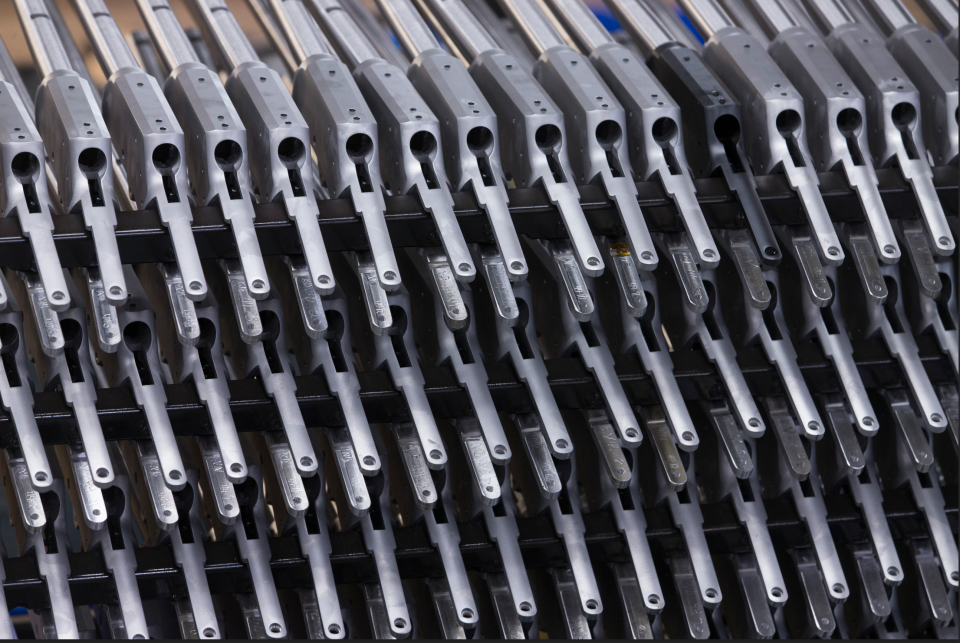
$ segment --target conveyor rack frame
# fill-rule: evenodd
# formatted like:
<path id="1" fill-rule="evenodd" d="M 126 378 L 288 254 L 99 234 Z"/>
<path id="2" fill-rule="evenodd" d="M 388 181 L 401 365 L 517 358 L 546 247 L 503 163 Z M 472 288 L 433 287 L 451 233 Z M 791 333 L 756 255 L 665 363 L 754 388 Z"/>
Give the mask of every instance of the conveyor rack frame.
<path id="1" fill-rule="evenodd" d="M 119 212 L 117 234 L 123 262 L 171 261 L 172 248 L 155 212 Z M 142 598 L 178 598 L 187 592 L 168 546 L 137 548 L 137 578 Z M 558 213 L 539 189 L 515 189 L 508 192 L 516 231 L 532 238 L 558 238 L 565 235 Z M 600 396 L 594 380 L 577 359 L 555 359 L 546 361 L 551 388 L 562 409 L 600 407 Z M 143 416 L 128 389 L 99 389 L 97 409 L 107 440 L 149 438 Z M 412 196 L 387 196 L 387 223 L 395 246 L 425 246 L 439 243 L 432 221 Z M 258 380 L 230 381 L 231 408 L 239 431 L 280 429 L 279 417 Z M 98 552 L 70 553 L 70 586 L 76 605 L 114 601 L 115 589 Z M 547 516 L 518 517 L 521 549 L 527 568 L 544 568 L 565 561 L 565 551 Z M 442 566 L 422 524 L 397 528 L 397 561 L 403 578 L 442 576 Z M 338 584 L 376 580 L 374 565 L 358 531 L 331 532 L 333 571 Z M 362 224 L 345 200 L 320 201 L 321 226 L 328 251 L 357 250 L 365 247 Z M 232 593 L 251 582 L 233 541 L 205 543 L 207 574 L 212 594 Z M 385 372 L 360 372 L 361 398 L 370 422 L 403 421 L 408 410 Z M 905 386 L 900 368 L 879 339 L 853 341 L 855 361 L 868 388 Z M 719 383 L 715 370 L 700 349 L 672 352 L 676 376 L 686 401 L 711 398 Z M 696 180 L 698 198 L 710 228 L 746 228 L 743 212 L 721 178 Z M 712 553 L 747 551 L 745 532 L 728 503 L 702 504 L 705 532 Z M 44 607 L 48 601 L 33 555 L 5 559 L 5 595 L 32 609 Z M 44 444 L 67 443 L 76 437 L 76 423 L 60 392 L 35 392 L 35 412 Z M 95 265 L 94 247 L 79 215 L 54 216 L 54 238 L 64 268 Z M 335 426 L 342 423 L 339 406 L 319 376 L 298 376 L 296 394 L 308 426 Z M 279 205 L 256 205 L 256 227 L 263 255 L 298 253 L 296 232 Z M 799 200 L 781 175 L 757 176 L 758 192 L 773 226 L 805 224 Z M 293 535 L 270 538 L 272 569 L 279 589 L 310 586 L 309 566 Z M 587 543 L 592 562 L 622 562 L 629 554 L 609 512 L 584 513 Z M 231 235 L 217 207 L 194 208 L 194 228 L 201 259 L 236 257 Z M 178 435 L 210 433 L 206 414 L 192 385 L 166 385 L 168 409 Z M 470 407 L 450 368 L 425 366 L 426 394 L 437 417 L 455 417 Z M 488 537 L 481 521 L 458 523 L 466 568 L 498 572 L 500 563 L 495 544 Z M 493 399 L 500 412 L 530 411 L 527 391 L 507 365 L 486 364 Z M 863 221 L 858 201 L 840 173 L 820 173 L 820 188 L 834 221 Z M 884 491 L 884 508 L 896 540 L 922 530 L 923 517 L 905 490 Z M 831 532 L 842 541 L 856 541 L 864 529 L 862 515 L 846 493 L 825 495 Z M 882 198 L 892 218 L 915 218 L 920 215 L 912 192 L 896 170 L 877 170 Z M 636 184 L 651 231 L 681 230 L 675 209 L 658 183 Z M 33 269 L 32 254 L 15 218 L 0 219 L 0 266 L 18 270 Z M 682 539 L 665 506 L 645 509 L 647 535 L 656 556 L 683 548 Z M 656 392 L 635 356 L 618 356 L 615 368 L 632 404 L 657 404 Z M 754 395 L 776 394 L 772 368 L 759 347 L 739 348 L 737 359 Z M 582 204 L 594 234 L 618 234 L 616 210 L 596 186 L 580 186 Z M 789 499 L 764 500 L 773 542 L 786 544 L 805 530 Z M 470 194 L 454 193 L 455 211 L 467 242 L 492 242 L 485 217 Z M 830 389 L 833 369 L 815 343 L 797 345 L 799 365 L 814 391 Z M 934 383 L 954 380 L 950 363 L 933 337 L 917 337 L 921 360 Z M 934 184 L 946 212 L 958 212 L 957 168 L 934 168 Z M 958 484 L 943 487 L 947 515 L 955 535 L 958 529 Z M 0 408 L 0 449 L 17 445 L 11 419 Z"/>

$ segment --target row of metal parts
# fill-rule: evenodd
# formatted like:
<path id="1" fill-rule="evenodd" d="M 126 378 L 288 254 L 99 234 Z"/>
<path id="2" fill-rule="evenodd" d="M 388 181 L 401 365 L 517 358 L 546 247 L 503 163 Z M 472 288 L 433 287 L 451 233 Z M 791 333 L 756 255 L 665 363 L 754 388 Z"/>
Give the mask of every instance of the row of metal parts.
<path id="1" fill-rule="evenodd" d="M 21 558 L 34 557 L 50 601 L 32 611 L 35 635 L 71 638 L 81 633 L 69 580 L 68 496 L 86 549 L 100 550 L 118 589 L 100 633 L 148 637 L 151 619 L 137 588 L 137 544 L 171 547 L 187 592 L 174 604 L 182 636 L 225 636 L 223 604 L 211 596 L 204 565 L 205 539 L 234 540 L 252 581 L 238 596 L 246 635 L 278 638 L 292 632 L 270 569 L 270 534 L 296 533 L 312 574 L 299 595 L 304 634 L 339 639 L 364 628 L 346 618 L 330 566 L 329 530 L 360 529 L 380 579 L 363 587 L 367 632 L 380 638 L 417 634 L 416 601 L 397 571 L 393 525 L 425 523 L 445 576 L 428 580 L 430 609 L 444 637 L 537 637 L 540 603 L 517 546 L 517 516 L 548 514 L 567 554 L 550 573 L 565 636 L 603 636 L 603 593 L 585 544 L 582 508 L 612 512 L 630 561 L 614 566 L 622 636 L 956 635 L 957 545 L 942 489 L 957 478 L 957 382 L 931 382 L 913 336 L 932 333 L 957 373 L 957 303 L 952 285 L 957 218 L 946 215 L 933 187 L 931 165 L 957 165 L 956 31 L 943 38 L 918 25 L 898 1 L 750 0 L 750 11 L 738 3 L 682 0 L 689 17 L 709 40 L 702 50 L 658 3 L 609 0 L 633 41 L 616 41 L 579 0 L 503 0 L 508 29 L 488 5 L 458 0 L 378 0 L 402 52 L 362 5 L 332 0 L 249 1 L 292 75 L 292 89 L 259 58 L 222 0 L 190 2 L 206 40 L 190 39 L 165 0 L 136 0 L 154 47 L 141 40 L 134 55 L 102 1 L 73 1 L 108 81 L 100 97 L 51 0 L 14 1 L 42 81 L 34 103 L 0 47 L 0 151 L 4 216 L 16 216 L 34 251 L 37 271 L 6 274 L 0 293 L 0 392 L 20 445 L 5 451 L 4 481 Z M 115 233 L 118 209 L 154 209 L 169 232 L 175 254 L 167 264 L 122 266 Z M 750 540 L 735 558 L 736 582 L 718 575 L 702 526 L 700 500 L 732 500 Z M 674 377 L 671 346 L 701 345 L 723 382 L 696 423 Z M 435 247 L 394 249 L 384 221 L 384 192 L 416 195 L 437 226 Z M 562 414 L 548 384 L 543 358 L 577 356 L 592 373 L 602 398 L 584 404 L 594 410 Z M 542 188 L 559 211 L 563 228 L 553 240 L 520 240 L 513 226 L 507 187 Z M 152 439 L 107 443 L 96 410 L 97 388 L 130 386 Z M 359 398 L 356 368 L 386 370 L 405 400 L 410 416 L 388 426 L 370 427 Z M 279 418 L 260 435 L 238 434 L 230 413 L 228 379 L 259 378 Z M 327 254 L 317 221 L 326 198 L 348 198 L 364 225 L 368 250 Z M 504 570 L 486 575 L 483 602 L 461 559 L 457 521 L 482 516 Z M 262 257 L 253 226 L 253 201 L 281 203 L 296 226 L 301 245 L 285 257 Z M 201 265 L 191 227 L 191 205 L 219 206 L 235 237 L 235 257 Z M 34 416 L 32 389 L 61 389 L 78 425 L 73 444 L 45 448 Z M 209 434 L 196 441 L 174 437 L 163 382 L 192 382 L 209 413 Z M 472 406 L 459 417 L 437 422 L 424 393 L 420 363 L 451 365 Z M 57 212 L 81 213 L 96 247 L 97 266 L 62 270 L 51 233 Z M 693 178 L 722 176 L 744 211 L 743 229 L 709 230 L 696 199 Z M 800 199 L 807 225 L 773 228 L 763 212 L 753 174 L 783 173 Z M 662 584 L 646 538 L 643 508 L 668 504 L 687 552 L 668 558 L 671 583 Z M 864 516 L 863 546 L 841 555 L 830 533 L 823 493 L 851 493 Z M 507 360 L 530 391 L 530 413 L 499 415 L 487 387 L 484 360 Z M 343 410 L 322 432 L 306 427 L 295 394 L 298 373 L 321 375 Z M 803 544 L 778 553 L 766 529 L 763 497 L 791 497 L 809 533 Z M 880 337 L 903 370 L 901 381 L 864 384 L 854 361 L 851 338 Z M 863 209 L 863 224 L 833 224 L 817 187 L 817 171 L 842 171 Z M 784 395 L 755 399 L 736 363 L 736 346 L 758 344 L 776 367 Z M 896 541 L 882 509 L 883 487 L 908 487 L 925 520 L 923 536 Z M 813 336 L 837 371 L 835 393 L 813 398 L 799 369 L 794 344 Z M 622 219 L 622 237 L 593 237 L 575 185 L 601 184 Z M 658 180 L 677 208 L 676 232 L 649 233 L 637 200 L 636 180 Z M 660 406 L 632 408 L 613 368 L 618 353 L 636 354 L 656 386 Z M 879 167 L 897 167 L 916 196 L 917 217 L 890 220 L 876 185 Z M 466 244 L 453 212 L 451 190 L 470 190 L 490 222 L 490 244 Z M 906 602 L 894 589 L 911 576 L 920 599 Z M 948 28 L 955 3 L 928 3 Z"/>

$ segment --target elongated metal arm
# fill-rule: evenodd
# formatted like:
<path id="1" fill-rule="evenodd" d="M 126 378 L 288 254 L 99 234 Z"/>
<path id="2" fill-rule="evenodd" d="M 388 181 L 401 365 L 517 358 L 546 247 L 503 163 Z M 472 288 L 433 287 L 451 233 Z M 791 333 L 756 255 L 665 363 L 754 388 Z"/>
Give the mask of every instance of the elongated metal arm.
<path id="1" fill-rule="evenodd" d="M 646 57 L 651 56 L 659 47 L 672 43 L 681 44 L 672 29 L 661 21 L 659 17 L 647 5 L 637 0 L 604 0 L 624 28 L 632 35 Z"/>
<path id="2" fill-rule="evenodd" d="M 606 43 L 614 42 L 613 38 L 590 8 L 580 0 L 554 0 L 550 3 L 554 11 L 563 13 L 567 17 L 564 23 L 568 32 L 583 47 L 588 50 L 592 50 Z"/>
<path id="3" fill-rule="evenodd" d="M 119 69 L 125 67 L 139 68 L 137 61 L 118 26 L 106 6 L 103 0 L 74 0 L 74 6 L 80 18 L 88 37 L 93 45 L 96 55 L 105 75 L 109 78 Z"/>
<path id="4" fill-rule="evenodd" d="M 898 29 L 912 24 L 916 24 L 916 20 L 903 4 L 897 0 L 863 0 L 863 6 L 873 19 L 884 35 L 889 35 Z"/>
<path id="5" fill-rule="evenodd" d="M 325 28 L 325 33 L 333 39 L 336 47 L 349 67 L 354 68 L 364 61 L 380 57 L 379 53 L 358 26 L 351 15 L 347 13 L 337 0 L 312 0 L 312 7 L 317 18 Z"/>
<path id="6" fill-rule="evenodd" d="M 444 31 L 454 41 L 454 45 L 469 62 L 483 52 L 501 48 L 492 36 L 470 10 L 459 0 L 443 0 L 439 2 L 429 1 L 430 9 L 442 22 Z"/>
<path id="7" fill-rule="evenodd" d="M 21 25 L 40 77 L 43 78 L 56 70 L 72 68 L 71 62 L 61 41 L 55 25 L 47 13 L 44 0 L 15 0 L 16 9 L 21 18 Z"/>
<path id="8" fill-rule="evenodd" d="M 310 15 L 307 8 L 301 0 L 268 0 L 278 27 L 283 34 L 290 46 L 292 54 L 298 65 L 314 54 L 333 54 L 333 49 L 315 21 Z"/>
<path id="9" fill-rule="evenodd" d="M 136 0 L 142 18 L 150 34 L 161 63 L 167 73 L 186 63 L 197 63 L 201 62 L 184 30 L 177 19 L 167 0 Z"/>
<path id="10" fill-rule="evenodd" d="M 402 48 L 411 60 L 423 52 L 433 49 L 442 49 L 440 45 L 427 24 L 417 11 L 409 0 L 376 0 L 381 12 L 392 28 Z"/>
<path id="11" fill-rule="evenodd" d="M 511 18 L 523 36 L 524 40 L 535 56 L 539 56 L 544 52 L 554 47 L 566 46 L 567 42 L 551 22 L 535 0 L 514 0 L 504 1 L 500 0 L 499 5 Z"/>
<path id="12" fill-rule="evenodd" d="M 763 0 L 763 2 L 754 2 L 747 0 L 753 10 L 753 14 L 767 37 L 772 39 L 782 32 L 799 24 L 788 8 L 777 0 Z M 739 25 L 749 30 L 746 25 Z"/>
<path id="13" fill-rule="evenodd" d="M 821 31 L 825 35 L 829 34 L 842 25 L 856 22 L 844 5 L 838 0 L 802 0 L 804 6 L 814 23 Z"/>
<path id="14" fill-rule="evenodd" d="M 734 21 L 719 4 L 711 0 L 678 0 L 685 12 L 699 32 L 706 38 L 723 29 L 736 26 Z"/>

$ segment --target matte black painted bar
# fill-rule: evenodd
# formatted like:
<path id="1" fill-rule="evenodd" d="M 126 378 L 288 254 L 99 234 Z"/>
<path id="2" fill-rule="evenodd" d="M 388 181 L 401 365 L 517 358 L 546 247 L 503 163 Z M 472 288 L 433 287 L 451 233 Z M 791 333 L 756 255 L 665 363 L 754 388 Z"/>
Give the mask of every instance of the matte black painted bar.
<path id="1" fill-rule="evenodd" d="M 172 244 L 157 214 L 151 211 L 118 212 L 117 237 L 123 263 L 165 262 L 174 260 Z M 540 189 L 510 189 L 510 210 L 518 233 L 534 239 L 565 238 L 559 213 Z M 416 196 L 388 196 L 386 220 L 395 247 L 422 247 L 440 244 L 432 217 L 423 210 Z M 328 251 L 356 250 L 368 248 L 362 222 L 347 199 L 320 201 L 320 224 Z M 257 204 L 255 224 L 263 256 L 300 253 L 297 232 L 280 204 Z M 54 240 L 64 268 L 96 265 L 94 245 L 80 215 L 63 214 L 54 218 Z M 697 197 L 710 228 L 746 228 L 741 208 L 721 178 L 696 179 Z M 217 207 L 202 207 L 193 209 L 193 230 L 201 259 L 238 257 L 231 232 Z M 799 201 L 782 175 L 757 176 L 758 191 L 772 225 L 800 225 L 805 223 Z M 857 222 L 865 220 L 856 196 L 840 173 L 819 174 L 821 192 L 834 222 Z M 679 231 L 683 228 L 674 206 L 657 181 L 636 184 L 650 231 Z M 598 186 L 579 186 L 582 206 L 593 234 L 620 235 L 620 220 L 615 208 Z M 36 270 L 30 247 L 15 217 L 0 219 L 0 266 L 18 270 Z M 877 170 L 881 194 L 887 211 L 894 218 L 919 218 L 919 208 L 909 186 L 895 170 Z M 493 243 L 486 216 L 469 192 L 453 193 L 455 213 L 468 243 Z M 958 185 L 956 168 L 934 168 L 934 184 L 946 212 L 958 212 Z"/>

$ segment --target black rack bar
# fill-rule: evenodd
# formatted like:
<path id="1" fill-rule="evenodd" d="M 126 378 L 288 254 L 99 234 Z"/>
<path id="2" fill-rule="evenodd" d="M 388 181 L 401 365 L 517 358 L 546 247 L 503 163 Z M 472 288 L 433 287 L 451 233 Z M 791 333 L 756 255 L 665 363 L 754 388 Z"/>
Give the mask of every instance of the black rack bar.
<path id="1" fill-rule="evenodd" d="M 146 419 L 128 388 L 98 389 L 97 409 L 106 440 L 150 439 Z M 602 408 L 602 397 L 593 377 L 577 358 L 546 360 L 549 384 L 562 409 Z M 267 395 L 258 379 L 229 380 L 230 405 L 238 431 L 283 430 L 274 401 Z M 686 401 L 721 399 L 723 387 L 714 367 L 699 347 L 672 353 L 676 377 Z M 411 421 L 405 401 L 385 371 L 358 372 L 363 407 L 370 422 L 392 422 Z M 61 391 L 34 392 L 34 413 L 45 445 L 72 443 L 80 438 L 75 418 Z M 422 367 L 426 393 L 436 418 L 450 418 L 473 415 L 468 396 L 458 383 L 452 368 L 444 366 Z M 308 426 L 328 427 L 345 425 L 339 401 L 331 394 L 322 375 L 307 375 L 296 377 L 298 402 Z M 192 384 L 166 384 L 167 408 L 177 435 L 212 435 L 209 417 Z M 853 341 L 855 358 L 867 387 L 903 387 L 907 385 L 899 366 L 880 339 Z M 486 363 L 488 382 L 497 411 L 511 413 L 532 412 L 533 406 L 526 387 L 508 365 L 501 363 Z M 755 396 L 780 395 L 780 381 L 760 347 L 746 347 L 738 350 L 737 360 Z M 798 361 L 812 392 L 832 392 L 840 389 L 834 368 L 814 341 L 798 345 Z M 632 405 L 659 404 L 653 383 L 635 354 L 617 356 L 616 370 Z M 953 381 L 949 358 L 941 351 L 934 337 L 917 337 L 921 359 L 933 382 Z M 13 419 L 0 408 L 0 449 L 19 445 Z"/>
<path id="2" fill-rule="evenodd" d="M 188 596 L 184 579 L 168 545 L 136 548 L 138 566 L 136 574 L 142 599 L 176 599 Z M 116 603 L 116 588 L 98 551 L 70 553 L 70 586 L 75 605 Z M 442 577 L 443 565 L 422 523 L 395 529 L 397 563 L 402 578 Z M 206 557 L 205 568 L 212 595 L 253 591 L 251 578 L 234 542 L 228 541 L 204 542 Z M 567 565 L 566 551 L 548 516 L 518 518 L 520 548 L 527 569 Z M 377 570 L 358 530 L 330 533 L 332 552 L 330 557 L 337 584 L 377 582 Z M 703 526 L 711 552 L 716 555 L 750 550 L 745 531 L 729 503 L 702 504 Z M 9 602 L 41 607 L 49 604 L 44 581 L 40 577 L 34 555 L 6 558 L 4 590 Z M 272 569 L 278 589 L 312 588 L 309 562 L 303 557 L 296 534 L 270 538 Z M 603 511 L 583 514 L 591 563 L 629 562 L 629 550 L 610 513 Z M 466 569 L 487 572 L 504 571 L 495 542 L 489 539 L 482 521 L 458 522 L 461 540 L 460 547 Z M 862 513 L 847 493 L 824 496 L 831 530 L 838 544 L 867 540 Z M 795 539 L 808 537 L 807 530 L 788 498 L 764 500 L 771 537 L 788 546 L 801 545 Z M 924 531 L 924 518 L 907 490 L 885 490 L 884 508 L 894 534 L 908 535 Z M 646 535 L 657 557 L 684 550 L 683 539 L 665 506 L 643 510 L 648 524 Z M 948 518 L 955 523 L 958 515 L 958 485 L 943 487 Z"/>
<path id="3" fill-rule="evenodd" d="M 123 263 L 149 263 L 173 261 L 173 248 L 158 215 L 152 211 L 118 212 L 117 237 Z M 432 219 L 414 196 L 386 196 L 387 220 L 390 236 L 396 247 L 423 247 L 441 244 Z M 510 207 L 517 233 L 534 238 L 560 238 L 566 235 L 558 212 L 540 188 L 509 189 Z M 368 248 L 362 224 L 348 200 L 320 200 L 320 223 L 327 251 L 359 250 Z M 257 204 L 255 225 L 263 255 L 287 255 L 301 252 L 296 231 L 280 204 Z M 696 179 L 697 196 L 710 228 L 744 228 L 747 223 L 738 202 L 721 178 Z M 80 215 L 66 214 L 54 216 L 54 237 L 61 264 L 66 268 L 96 265 L 95 249 Z M 218 207 L 193 208 L 193 229 L 201 259 L 238 257 L 232 236 Z M 772 225 L 797 225 L 806 223 L 799 200 L 782 175 L 756 176 L 759 195 Z M 682 226 L 673 203 L 657 182 L 637 182 L 640 202 L 650 231 L 680 231 Z M 821 193 L 834 221 L 863 221 L 863 213 L 855 193 L 849 188 L 842 172 L 819 173 Z M 921 214 L 911 189 L 896 169 L 877 170 L 881 194 L 888 213 L 895 218 L 916 218 Z M 33 255 L 15 217 L 0 219 L 0 265 L 17 270 L 35 270 Z M 583 208 L 594 234 L 621 234 L 617 211 L 598 186 L 579 186 Z M 467 242 L 494 242 L 487 220 L 471 193 L 454 192 L 455 212 Z M 956 168 L 934 168 L 934 183 L 946 212 L 957 212 L 958 178 Z"/>

